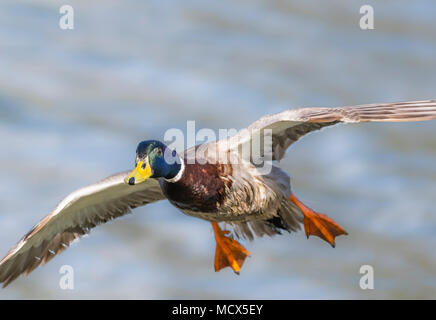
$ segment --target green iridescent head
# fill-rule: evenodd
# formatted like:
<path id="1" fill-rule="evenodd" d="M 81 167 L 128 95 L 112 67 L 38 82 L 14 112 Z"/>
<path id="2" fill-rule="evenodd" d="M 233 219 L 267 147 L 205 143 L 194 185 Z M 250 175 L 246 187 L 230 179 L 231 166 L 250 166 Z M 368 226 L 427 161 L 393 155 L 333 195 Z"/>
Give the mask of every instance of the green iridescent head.
<path id="1" fill-rule="evenodd" d="M 131 185 L 138 184 L 143 182 L 150 178 L 159 178 L 172 179 L 178 174 L 181 168 L 181 160 L 178 156 L 175 150 L 172 150 L 163 143 L 156 140 L 147 140 L 139 143 L 136 152 L 136 156 L 135 167 L 131 173 L 125 178 L 125 182 Z"/>

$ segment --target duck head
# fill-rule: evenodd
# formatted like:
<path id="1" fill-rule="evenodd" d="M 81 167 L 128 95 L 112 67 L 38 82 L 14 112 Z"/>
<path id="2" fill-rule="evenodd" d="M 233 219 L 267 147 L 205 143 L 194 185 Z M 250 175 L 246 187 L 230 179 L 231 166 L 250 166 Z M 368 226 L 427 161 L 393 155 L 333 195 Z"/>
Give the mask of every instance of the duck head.
<path id="1" fill-rule="evenodd" d="M 123 180 L 130 185 L 140 184 L 150 178 L 159 178 L 172 179 L 178 174 L 181 169 L 181 160 L 174 149 L 173 151 L 163 143 L 156 140 L 149 140 L 140 142 L 137 148 L 136 153 L 135 167 L 131 173 Z"/>

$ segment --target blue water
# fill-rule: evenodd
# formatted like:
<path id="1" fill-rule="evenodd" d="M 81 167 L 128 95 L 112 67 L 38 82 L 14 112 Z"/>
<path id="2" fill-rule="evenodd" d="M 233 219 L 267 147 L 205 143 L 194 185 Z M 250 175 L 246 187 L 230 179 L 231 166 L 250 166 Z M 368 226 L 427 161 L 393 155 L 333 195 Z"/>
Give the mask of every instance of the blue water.
<path id="1" fill-rule="evenodd" d="M 378 102 L 436 98 L 436 4 L 432 1 L 318 1 L 312 0 L 132 1 L 68 1 L 75 8 L 75 30 L 63 31 L 58 26 L 60 1 L 40 0 L 29 1 L 2 0 L 0 9 L 0 255 L 6 253 L 19 238 L 71 191 L 119 171 L 131 168 L 137 143 L 144 139 L 162 139 L 167 128 L 186 130 L 186 120 L 196 120 L 196 128 L 244 128 L 263 115 L 299 106 L 336 106 Z M 214 241 L 210 223 L 185 216 L 165 201 L 136 209 L 133 214 L 99 227 L 45 266 L 36 270 L 26 278 L 22 277 L 0 292 L 0 298 L 55 298 L 62 299 L 95 298 L 261 298 L 265 299 L 394 298 L 436 298 L 436 211 L 433 204 L 436 191 L 436 122 L 423 123 L 342 125 L 309 135 L 293 146 L 282 165 L 292 176 L 293 191 L 308 205 L 331 216 L 349 232 L 349 236 L 338 238 L 335 250 L 317 238 L 306 239 L 303 232 L 244 243 L 253 255 L 246 263 L 239 278 L 231 270 L 213 271 Z M 359 28 L 359 7 L 364 4 L 373 4 L 375 13 L 375 30 L 363 31 Z M 375 270 L 375 290 L 361 290 L 359 268 L 369 263 Z M 75 290 L 61 290 L 59 269 L 63 264 L 74 267 Z"/>

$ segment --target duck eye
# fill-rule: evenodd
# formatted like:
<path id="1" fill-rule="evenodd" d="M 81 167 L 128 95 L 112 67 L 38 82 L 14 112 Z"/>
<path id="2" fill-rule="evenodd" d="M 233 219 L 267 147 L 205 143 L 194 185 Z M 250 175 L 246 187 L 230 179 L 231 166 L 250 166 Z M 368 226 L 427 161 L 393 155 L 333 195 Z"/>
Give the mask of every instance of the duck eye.
<path id="1" fill-rule="evenodd" d="M 162 154 L 162 149 L 159 148 L 159 150 L 158 148 L 156 152 L 158 156 L 161 156 Z"/>

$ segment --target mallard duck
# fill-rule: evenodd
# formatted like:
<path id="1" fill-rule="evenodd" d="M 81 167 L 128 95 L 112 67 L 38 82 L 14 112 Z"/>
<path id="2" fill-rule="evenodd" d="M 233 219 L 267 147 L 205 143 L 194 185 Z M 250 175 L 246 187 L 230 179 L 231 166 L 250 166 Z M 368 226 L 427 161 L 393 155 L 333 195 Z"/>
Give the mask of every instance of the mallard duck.
<path id="1" fill-rule="evenodd" d="M 291 190 L 290 177 L 276 163 L 283 158 L 288 147 L 304 135 L 316 130 L 339 123 L 418 121 L 436 119 L 436 100 L 375 104 L 336 108 L 301 108 L 263 117 L 232 137 L 191 148 L 180 155 L 159 140 L 140 141 L 136 151 L 136 162 L 133 170 L 115 174 L 96 183 L 73 192 L 58 204 L 56 208 L 31 229 L 6 255 L 0 262 L 0 281 L 5 287 L 21 274 L 28 274 L 41 264 L 45 264 L 55 256 L 65 250 L 72 241 L 89 232 L 91 228 L 128 213 L 133 208 L 166 199 L 183 213 L 209 221 L 212 226 L 216 242 L 214 266 L 216 272 L 228 266 L 238 273 L 250 252 L 235 239 L 241 237 L 251 240 L 256 237 L 277 235 L 283 231 L 294 232 L 303 224 L 306 236 L 318 236 L 334 247 L 336 236 L 348 234 L 340 225 L 326 215 L 313 210 L 301 202 Z M 263 173 L 260 165 L 253 160 L 252 154 L 247 158 L 243 156 L 244 146 L 251 143 L 257 134 L 269 135 L 271 151 L 270 160 L 272 164 L 269 171 Z M 261 144 L 260 157 L 266 158 L 266 144 Z M 240 161 L 221 161 L 222 154 L 230 157 Z M 219 223 L 224 223 L 233 231 L 222 229 Z M 195 154 L 194 161 L 190 161 L 190 154 Z"/>

